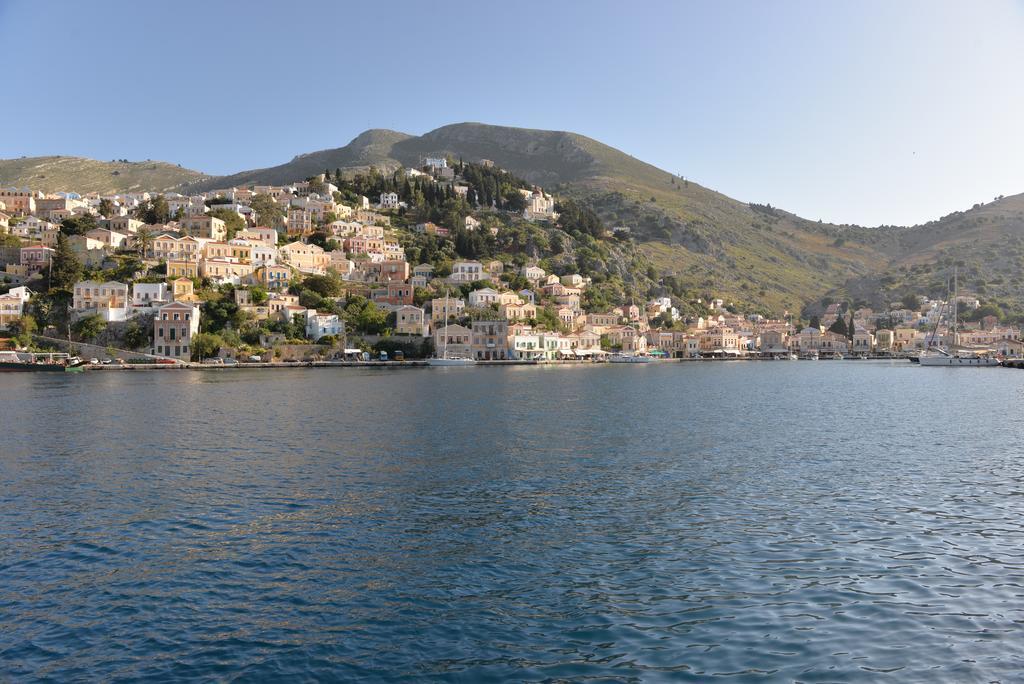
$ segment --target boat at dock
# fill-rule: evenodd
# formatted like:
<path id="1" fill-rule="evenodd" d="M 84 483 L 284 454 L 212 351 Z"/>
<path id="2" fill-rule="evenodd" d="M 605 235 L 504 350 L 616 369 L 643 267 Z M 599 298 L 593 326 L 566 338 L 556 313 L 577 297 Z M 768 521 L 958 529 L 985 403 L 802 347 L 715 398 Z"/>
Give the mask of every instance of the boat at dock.
<path id="1" fill-rule="evenodd" d="M 476 365 L 475 359 L 466 358 L 441 356 L 441 357 L 427 359 L 428 366 L 441 367 L 468 366 Z"/>
<path id="2" fill-rule="evenodd" d="M 950 309 L 948 349 L 936 344 L 935 341 L 943 309 L 940 310 L 931 334 L 928 339 L 925 350 L 916 358 L 911 357 L 911 361 L 926 367 L 991 367 L 1000 366 L 1001 362 L 990 349 L 965 347 L 959 344 L 958 320 L 958 269 L 954 268 L 952 298 Z"/>
<path id="3" fill-rule="evenodd" d="M 84 370 L 84 364 L 81 359 L 60 353 L 39 353 L 8 351 L 0 351 L 0 372 L 79 372 Z"/>
<path id="4" fill-rule="evenodd" d="M 613 354 L 607 359 L 611 363 L 651 363 L 651 358 L 647 356 L 642 356 L 630 354 Z"/>
<path id="5" fill-rule="evenodd" d="M 952 355 L 944 352 L 924 355 L 918 358 L 918 363 L 922 366 L 965 367 L 992 367 L 1001 365 L 1000 361 L 994 357 L 982 355 L 970 355 L 962 356 L 958 354 Z"/>

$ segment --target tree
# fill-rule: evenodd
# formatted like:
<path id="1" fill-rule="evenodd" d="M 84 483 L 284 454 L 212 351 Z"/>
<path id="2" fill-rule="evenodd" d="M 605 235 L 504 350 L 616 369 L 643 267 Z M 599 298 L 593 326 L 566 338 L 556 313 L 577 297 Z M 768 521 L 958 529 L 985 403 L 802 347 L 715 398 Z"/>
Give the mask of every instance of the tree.
<path id="1" fill-rule="evenodd" d="M 166 223 L 170 220 L 171 216 L 168 203 L 166 199 L 163 195 L 160 195 L 147 201 L 142 202 L 136 210 L 136 217 L 145 223 L 150 224 L 162 224 Z"/>
<path id="2" fill-rule="evenodd" d="M 668 329 L 672 328 L 675 322 L 672 317 L 671 311 L 664 311 L 655 316 L 652 321 L 653 327 Z"/>
<path id="3" fill-rule="evenodd" d="M 285 213 L 284 208 L 274 200 L 274 198 L 266 194 L 255 194 L 250 201 L 250 206 L 256 215 L 257 223 L 262 226 L 276 228 L 283 224 Z"/>
<path id="4" fill-rule="evenodd" d="M 903 296 L 901 303 L 902 308 L 916 311 L 920 307 L 920 302 L 917 294 L 912 293 L 908 293 Z"/>
<path id="5" fill-rule="evenodd" d="M 342 314 L 347 327 L 355 332 L 366 334 L 380 334 L 387 328 L 387 312 L 379 307 L 374 303 L 361 296 L 353 295 L 348 300 Z"/>
<path id="6" fill-rule="evenodd" d="M 592 209 L 572 199 L 568 199 L 559 202 L 555 209 L 559 214 L 558 223 L 563 230 L 571 235 L 578 235 L 583 234 L 598 238 L 602 237 L 605 233 L 605 227 Z"/>
<path id="7" fill-rule="evenodd" d="M 126 347 L 133 350 L 148 346 L 150 339 L 146 329 L 141 326 L 137 321 L 133 319 L 126 326 L 123 337 L 123 342 Z"/>
<path id="8" fill-rule="evenodd" d="M 71 327 L 72 333 L 81 341 L 85 342 L 95 340 L 106 328 L 106 323 L 100 315 L 94 314 L 79 319 Z"/>
<path id="9" fill-rule="evenodd" d="M 145 258 L 147 252 L 152 244 L 154 237 L 152 231 L 147 228 L 140 228 L 136 235 L 136 246 L 140 257 Z"/>
<path id="10" fill-rule="evenodd" d="M 81 262 L 71 249 L 66 235 L 60 233 L 57 237 L 56 249 L 51 258 L 49 285 L 50 289 L 63 289 L 70 290 L 82 278 L 83 268 Z"/>
<path id="11" fill-rule="evenodd" d="M 85 214 L 80 216 L 70 217 L 62 221 L 60 231 L 66 235 L 83 235 L 97 227 L 96 218 L 89 214 Z"/>
<path id="12" fill-rule="evenodd" d="M 847 327 L 845 322 L 842 316 L 838 316 L 835 322 L 830 326 L 828 330 L 834 333 L 839 334 L 845 337 L 847 336 Z"/>
<path id="13" fill-rule="evenodd" d="M 114 204 L 109 198 L 102 198 L 99 203 L 98 212 L 103 218 L 110 218 L 115 213 L 116 209 Z"/>
<path id="14" fill-rule="evenodd" d="M 253 286 L 249 288 L 251 302 L 255 305 L 263 305 L 268 299 L 268 294 L 266 290 L 259 286 Z"/>
<path id="15" fill-rule="evenodd" d="M 300 289 L 311 290 L 323 297 L 339 297 L 344 291 L 343 282 L 339 276 L 329 271 L 327 274 L 322 275 L 316 274 L 307 276 L 300 285 Z"/>
<path id="16" fill-rule="evenodd" d="M 7 326 L 8 331 L 14 339 L 17 346 L 22 348 L 30 346 L 32 340 L 31 335 L 37 331 L 37 325 L 35 320 L 31 315 L 23 314 L 20 318 L 10 321 Z"/>
<path id="17" fill-rule="evenodd" d="M 227 231 L 227 240 L 233 239 L 236 233 L 245 229 L 246 225 L 245 221 L 237 212 L 224 208 L 216 208 L 207 212 L 208 215 L 223 220 Z"/>
<path id="18" fill-rule="evenodd" d="M 193 361 L 200 361 L 205 358 L 217 356 L 223 343 L 223 339 L 219 335 L 212 333 L 199 333 L 192 337 L 192 353 L 191 357 Z"/>
<path id="19" fill-rule="evenodd" d="M 556 331 L 560 330 L 564 327 L 562 322 L 559 318 L 554 308 L 551 305 L 538 308 L 536 319 L 539 325 L 551 331 Z"/>

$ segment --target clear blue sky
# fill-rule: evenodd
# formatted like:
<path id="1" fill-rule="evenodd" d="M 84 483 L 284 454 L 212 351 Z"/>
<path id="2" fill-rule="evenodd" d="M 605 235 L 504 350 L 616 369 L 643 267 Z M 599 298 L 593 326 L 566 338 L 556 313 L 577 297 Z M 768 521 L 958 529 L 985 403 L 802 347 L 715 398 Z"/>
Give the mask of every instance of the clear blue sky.
<path id="1" fill-rule="evenodd" d="M 343 145 L 366 128 L 392 128 L 417 135 L 444 124 L 466 121 L 577 131 L 744 201 L 768 202 L 810 218 L 870 225 L 918 223 L 999 195 L 1024 191 L 1024 1 L 973 2 L 931 0 L 632 2 L 410 2 L 108 1 L 0 0 L 0 31 L 7 97 L 1 118 L 0 157 L 64 154 L 98 158 L 161 159 L 216 174 L 281 163 L 300 153 Z"/>

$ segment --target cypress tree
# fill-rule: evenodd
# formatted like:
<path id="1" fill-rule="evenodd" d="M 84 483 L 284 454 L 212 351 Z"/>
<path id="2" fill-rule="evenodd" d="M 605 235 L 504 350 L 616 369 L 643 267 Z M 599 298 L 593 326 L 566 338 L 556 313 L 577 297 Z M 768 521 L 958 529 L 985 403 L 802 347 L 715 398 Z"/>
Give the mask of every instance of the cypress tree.
<path id="1" fill-rule="evenodd" d="M 847 329 L 845 321 L 841 315 L 837 317 L 835 322 L 830 326 L 829 331 L 835 333 L 839 334 L 845 337 L 847 336 Z"/>
<path id="2" fill-rule="evenodd" d="M 76 254 L 72 251 L 66 235 L 58 233 L 55 253 L 51 256 L 49 289 L 59 289 L 72 290 L 75 284 L 81 279 L 83 271 L 82 265 Z"/>

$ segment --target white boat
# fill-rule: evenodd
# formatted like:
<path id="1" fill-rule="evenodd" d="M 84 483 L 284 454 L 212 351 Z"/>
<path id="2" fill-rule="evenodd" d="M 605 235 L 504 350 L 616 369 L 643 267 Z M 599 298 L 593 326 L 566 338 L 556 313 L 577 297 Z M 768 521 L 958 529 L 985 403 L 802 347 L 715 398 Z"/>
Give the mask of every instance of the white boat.
<path id="1" fill-rule="evenodd" d="M 449 357 L 447 353 L 447 333 L 443 337 L 442 356 L 427 359 L 427 365 L 435 367 L 446 367 L 469 366 L 477 365 L 473 358 Z M 449 296 L 446 292 L 445 301 L 445 327 L 447 328 L 448 324 L 447 317 Z"/>
<path id="2" fill-rule="evenodd" d="M 476 365 L 476 360 L 468 358 L 446 357 L 444 356 L 439 358 L 433 358 L 427 359 L 427 364 L 430 366 L 446 367 L 455 366 L 469 366 Z"/>
<path id="3" fill-rule="evenodd" d="M 612 354 L 608 359 L 610 363 L 649 363 L 652 358 L 645 356 L 641 356 L 629 354 Z"/>
<path id="4" fill-rule="evenodd" d="M 934 339 L 942 314 L 941 308 L 928 344 L 928 348 L 915 360 L 919 365 L 933 367 L 993 367 L 1000 366 L 1001 362 L 986 350 L 982 350 L 966 348 L 959 345 L 958 322 L 958 270 L 955 267 L 952 303 L 952 315 L 949 331 L 952 343 L 949 351 L 934 344 Z"/>

